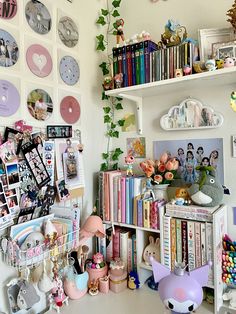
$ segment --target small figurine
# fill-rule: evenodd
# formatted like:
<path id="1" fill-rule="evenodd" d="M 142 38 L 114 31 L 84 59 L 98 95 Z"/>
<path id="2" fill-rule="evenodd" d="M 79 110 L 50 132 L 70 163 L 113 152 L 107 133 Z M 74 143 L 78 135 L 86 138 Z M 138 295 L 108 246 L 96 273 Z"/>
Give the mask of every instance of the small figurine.
<path id="1" fill-rule="evenodd" d="M 196 73 L 201 73 L 205 71 L 206 71 L 205 64 L 204 62 L 196 61 L 193 63 L 193 68 Z"/>
<path id="2" fill-rule="evenodd" d="M 207 70 L 208 71 L 212 71 L 216 70 L 216 63 L 214 59 L 210 59 L 205 62 L 205 66 Z"/>
<path id="3" fill-rule="evenodd" d="M 119 47 L 121 39 L 124 43 L 125 41 L 124 33 L 123 31 L 124 21 L 121 17 L 121 19 L 116 20 L 116 24 L 117 28 L 116 26 L 117 32 L 116 38 L 117 42 L 117 47 Z"/>
<path id="4" fill-rule="evenodd" d="M 226 57 L 224 60 L 224 67 L 230 67 L 234 66 L 234 64 L 235 58 Z"/>
<path id="5" fill-rule="evenodd" d="M 132 290 L 138 289 L 140 285 L 140 283 L 137 272 L 133 271 L 132 270 L 129 274 L 128 279 L 128 288 Z"/>
<path id="6" fill-rule="evenodd" d="M 216 59 L 215 62 L 216 60 L 216 65 L 217 69 L 225 68 L 224 67 L 224 60 L 222 59 Z"/>
<path id="7" fill-rule="evenodd" d="M 129 175 L 133 176 L 133 163 L 135 162 L 135 158 L 131 155 L 129 155 L 125 157 L 125 161 L 127 169 L 126 171 L 126 175 L 129 176 Z"/>
<path id="8" fill-rule="evenodd" d="M 176 69 L 175 72 L 175 77 L 177 78 L 178 77 L 182 77 L 183 75 L 183 70 L 181 69 Z"/>
<path id="9" fill-rule="evenodd" d="M 185 65 L 183 69 L 183 72 L 185 76 L 188 75 L 190 75 L 192 71 L 192 69 L 189 65 Z"/>
<path id="10" fill-rule="evenodd" d="M 233 91 L 231 94 L 230 107 L 231 105 L 232 110 L 236 112 L 236 92 Z"/>
<path id="11" fill-rule="evenodd" d="M 122 87 L 123 79 L 123 74 L 121 73 L 119 73 L 114 76 L 115 88 L 120 88 Z"/>
<path id="12" fill-rule="evenodd" d="M 109 90 L 113 89 L 113 80 L 111 76 L 107 76 L 104 78 L 103 85 L 104 90 Z"/>
<path id="13" fill-rule="evenodd" d="M 94 280 L 90 282 L 88 288 L 89 286 L 89 291 L 88 291 L 91 296 L 94 296 L 98 294 L 98 279 L 96 280 Z"/>

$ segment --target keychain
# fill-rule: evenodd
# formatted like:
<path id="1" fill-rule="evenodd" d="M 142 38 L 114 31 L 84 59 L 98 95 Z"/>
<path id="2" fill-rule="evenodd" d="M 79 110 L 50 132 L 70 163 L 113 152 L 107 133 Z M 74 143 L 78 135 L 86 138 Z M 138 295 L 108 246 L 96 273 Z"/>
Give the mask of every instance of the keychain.
<path id="1" fill-rule="evenodd" d="M 66 162 L 66 166 L 67 178 L 69 179 L 73 179 L 71 178 L 77 177 L 77 163 L 75 153 L 74 147 L 73 149 L 71 141 L 72 140 L 68 139 L 66 140 L 67 146 L 66 152 L 67 154 Z"/>

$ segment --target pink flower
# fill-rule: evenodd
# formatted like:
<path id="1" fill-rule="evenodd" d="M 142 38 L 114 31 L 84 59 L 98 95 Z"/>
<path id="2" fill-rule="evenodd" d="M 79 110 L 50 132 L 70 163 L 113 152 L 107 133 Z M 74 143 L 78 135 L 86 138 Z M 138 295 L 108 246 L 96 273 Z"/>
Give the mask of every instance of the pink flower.
<path id="1" fill-rule="evenodd" d="M 164 176 L 166 180 L 173 180 L 174 178 L 174 176 L 172 172 L 166 172 Z"/>
<path id="2" fill-rule="evenodd" d="M 160 164 L 158 167 L 158 171 L 162 173 L 165 172 L 166 168 L 164 164 Z"/>
<path id="3" fill-rule="evenodd" d="M 160 158 L 161 163 L 165 164 L 167 162 L 168 158 L 168 154 L 166 152 L 162 154 Z"/>
<path id="4" fill-rule="evenodd" d="M 160 175 L 155 175 L 154 177 L 154 181 L 157 181 L 155 182 L 161 183 L 163 181 L 163 177 Z"/>
<path id="5" fill-rule="evenodd" d="M 173 170 L 174 165 L 172 161 L 170 159 L 168 162 L 167 160 L 166 166 L 165 164 L 166 170 L 170 171 Z"/>

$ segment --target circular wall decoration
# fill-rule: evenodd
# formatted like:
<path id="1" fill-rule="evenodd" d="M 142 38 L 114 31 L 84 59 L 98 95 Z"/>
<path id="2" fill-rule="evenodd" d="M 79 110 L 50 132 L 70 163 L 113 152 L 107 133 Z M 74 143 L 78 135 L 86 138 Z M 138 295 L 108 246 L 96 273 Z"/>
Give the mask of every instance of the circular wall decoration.
<path id="1" fill-rule="evenodd" d="M 27 21 L 29 25 L 36 33 L 41 34 L 46 34 L 50 31 L 51 27 L 51 17 L 49 12 L 47 8 L 44 4 L 37 0 L 33 0 L 35 1 L 29 1 L 26 5 L 25 10 L 25 14 Z"/>
<path id="2" fill-rule="evenodd" d="M 74 85 L 78 82 L 80 74 L 79 66 L 77 62 L 73 57 L 69 56 L 65 56 L 60 60 L 59 70 L 61 78 L 67 85 Z"/>
<path id="3" fill-rule="evenodd" d="M 4 80 L 0 80 L 0 116 L 7 117 L 13 115 L 18 109 L 20 105 L 20 97 L 19 93 L 17 89 L 13 84 L 8 81 Z"/>
<path id="4" fill-rule="evenodd" d="M 52 100 L 48 93 L 45 91 L 41 89 L 36 89 L 32 91 L 31 91 L 27 98 L 27 103 L 28 109 L 30 113 L 35 119 L 43 121 L 47 120 L 51 115 L 53 111 L 53 105 Z"/>
<path id="5" fill-rule="evenodd" d="M 0 29 L 0 66 L 5 67 L 9 67 L 14 65 L 17 61 L 19 57 L 19 51 L 18 46 L 14 38 L 11 34 L 6 31 L 2 29 Z"/>
<path id="6" fill-rule="evenodd" d="M 79 102 L 73 97 L 71 96 L 67 96 L 63 98 L 60 104 L 60 112 L 62 117 L 65 122 L 69 124 L 73 124 L 77 122 L 79 120 L 81 111 Z"/>
<path id="7" fill-rule="evenodd" d="M 33 73 L 39 77 L 45 77 L 49 75 L 51 73 L 52 69 L 52 59 L 50 54 L 46 48 L 38 44 L 34 44 L 29 47 L 26 54 L 26 58 L 27 64 L 32 73 Z"/>
<path id="8" fill-rule="evenodd" d="M 65 16 L 66 17 L 63 17 L 59 20 L 58 29 L 59 36 L 64 45 L 70 48 L 74 47 L 77 45 L 79 37 L 78 29 L 74 21 L 70 18 Z"/>
<path id="9" fill-rule="evenodd" d="M 15 0 L 1 0 L 0 3 L 0 18 L 6 19 L 10 19 L 14 17 L 16 15 L 17 11 L 17 1 Z"/>

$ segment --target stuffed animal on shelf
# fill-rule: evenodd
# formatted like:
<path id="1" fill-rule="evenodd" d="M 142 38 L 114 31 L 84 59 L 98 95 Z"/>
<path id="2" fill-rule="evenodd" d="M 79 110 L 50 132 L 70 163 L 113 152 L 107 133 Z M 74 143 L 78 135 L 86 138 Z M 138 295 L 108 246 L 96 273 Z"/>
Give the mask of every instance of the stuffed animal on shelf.
<path id="1" fill-rule="evenodd" d="M 140 282 L 138 277 L 138 273 L 134 271 L 132 271 L 129 273 L 128 280 L 128 288 L 132 290 L 138 289 L 140 285 Z"/>
<path id="2" fill-rule="evenodd" d="M 160 240 L 158 237 L 155 241 L 154 238 L 151 236 L 149 236 L 149 243 L 145 248 L 143 254 L 143 259 L 146 265 L 151 265 L 151 263 L 150 259 L 152 256 L 155 260 L 160 261 Z"/>
<path id="3" fill-rule="evenodd" d="M 196 204 L 201 206 L 212 207 L 216 206 L 220 204 L 223 198 L 224 192 L 223 188 L 216 176 L 216 170 L 211 166 L 197 166 L 195 169 L 200 171 L 200 175 L 198 183 L 194 183 L 189 189 L 190 196 L 192 201 Z"/>
<path id="4" fill-rule="evenodd" d="M 236 289 L 229 289 L 228 291 L 224 293 L 222 297 L 224 301 L 229 301 L 229 304 L 231 307 L 236 309 Z"/>

